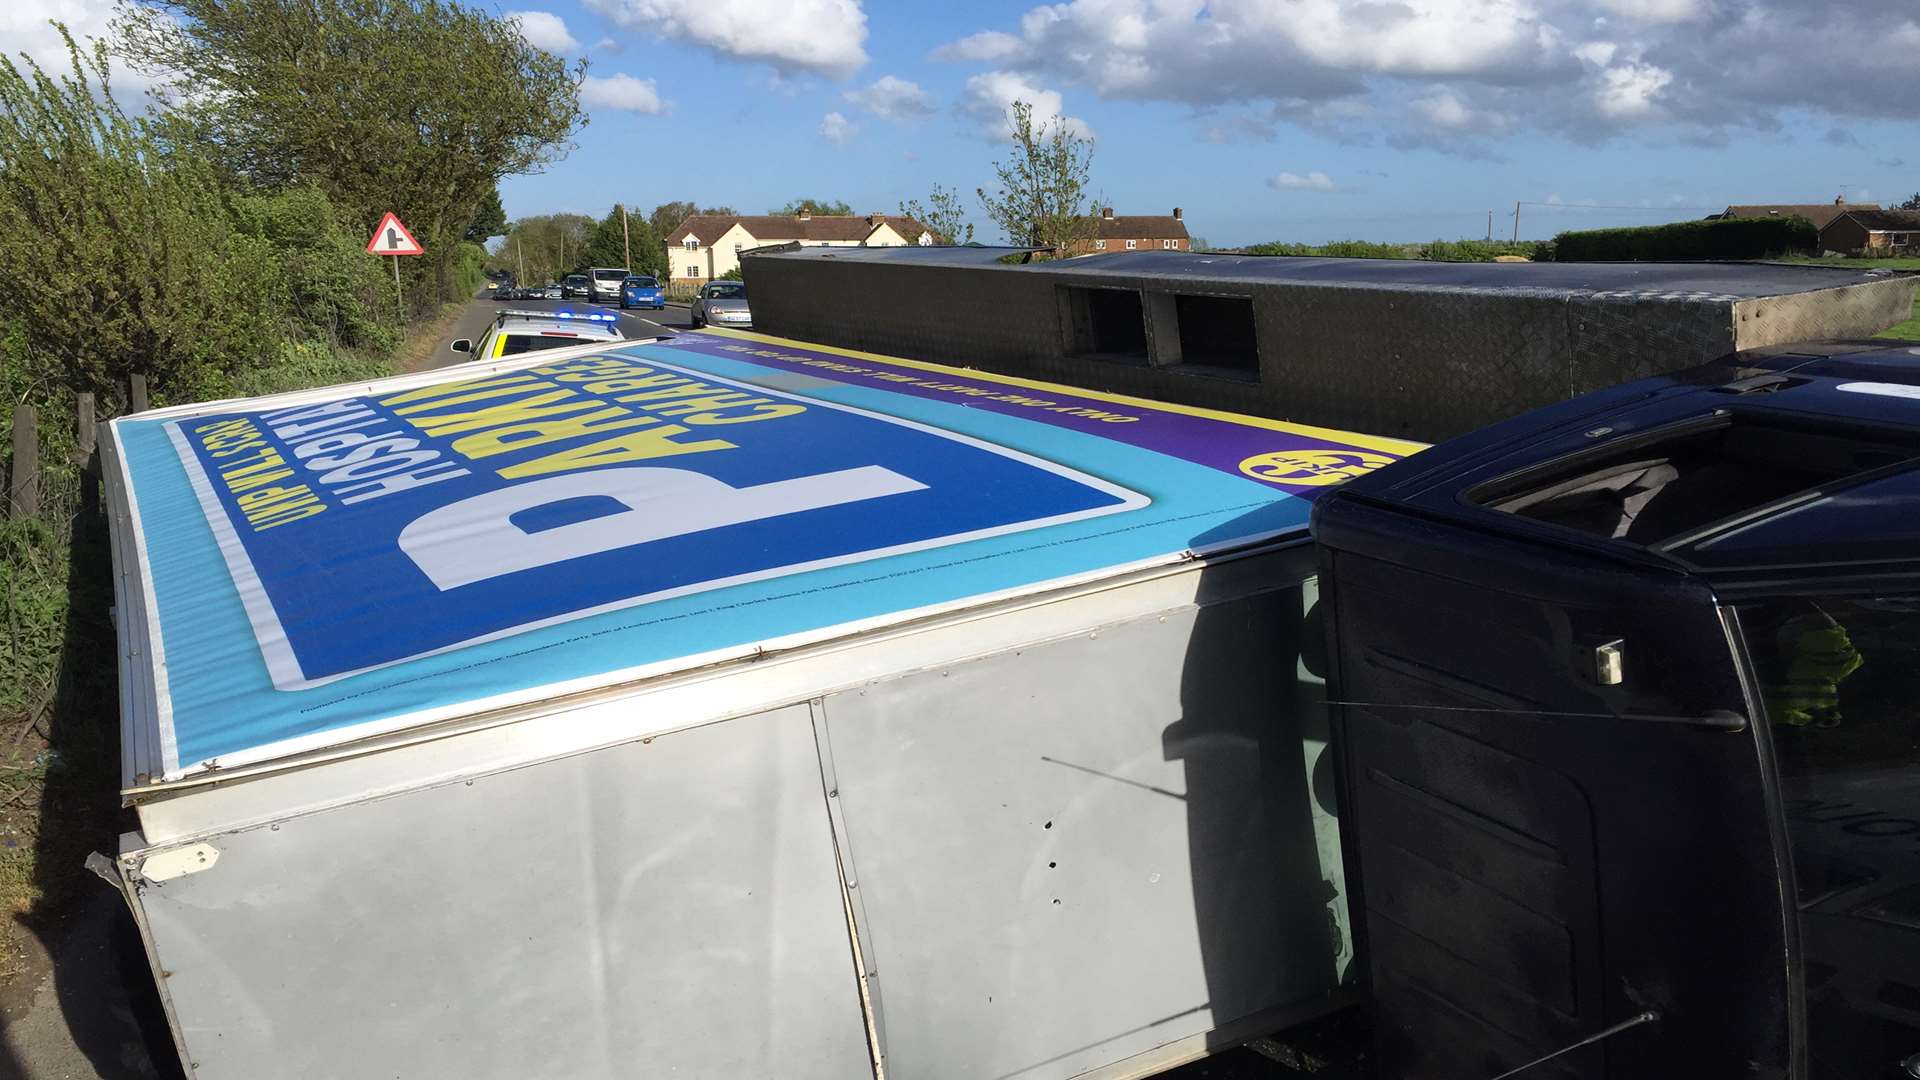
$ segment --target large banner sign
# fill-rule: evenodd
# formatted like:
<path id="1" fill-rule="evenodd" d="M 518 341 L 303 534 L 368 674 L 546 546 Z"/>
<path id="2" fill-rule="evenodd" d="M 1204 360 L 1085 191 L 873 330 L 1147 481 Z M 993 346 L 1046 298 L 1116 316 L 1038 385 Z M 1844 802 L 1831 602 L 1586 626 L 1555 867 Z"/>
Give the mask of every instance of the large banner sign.
<path id="1" fill-rule="evenodd" d="M 296 689 L 450 648 L 580 616 L 663 598 L 1114 513 L 1147 505 L 1141 494 L 1055 463 L 907 420 L 733 381 L 655 360 L 608 354 L 400 391 L 268 411 L 199 416 L 172 422 L 168 430 L 221 548 L 277 688 Z"/>

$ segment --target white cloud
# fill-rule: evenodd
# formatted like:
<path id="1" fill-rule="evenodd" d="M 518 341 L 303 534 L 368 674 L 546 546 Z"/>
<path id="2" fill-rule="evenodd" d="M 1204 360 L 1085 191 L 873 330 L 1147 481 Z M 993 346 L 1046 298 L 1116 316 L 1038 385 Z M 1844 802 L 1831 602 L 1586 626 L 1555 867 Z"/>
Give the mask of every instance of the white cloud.
<path id="1" fill-rule="evenodd" d="M 832 111 L 824 115 L 818 129 L 820 136 L 839 146 L 845 146 L 858 131 L 858 127 L 840 112 Z"/>
<path id="2" fill-rule="evenodd" d="M 1007 137 L 1012 120 L 1012 103 L 1022 101 L 1031 106 L 1031 120 L 1036 129 L 1061 124 L 1071 133 L 1089 139 L 1095 137 L 1092 129 L 1081 119 L 1063 114 L 1063 97 L 1058 91 L 1042 88 L 1016 72 L 994 71 L 968 78 L 961 111 L 974 118 L 983 137 L 997 141 Z"/>
<path id="3" fill-rule="evenodd" d="M 1534 128 L 1593 142 L 1638 129 L 1667 128 L 1658 138 L 1724 144 L 1730 131 L 1777 131 L 1811 113 L 1820 130 L 1837 120 L 1873 118 L 1907 122 L 1920 113 L 1920 87 L 1911 58 L 1920 50 L 1920 5 L 1911 0 L 1063 0 L 1030 9 L 1012 25 L 985 26 L 934 51 L 939 59 L 990 66 L 994 73 L 1064 90 L 1085 86 L 1104 98 L 1169 102 L 1207 110 L 1234 106 L 1243 119 L 1212 120 L 1198 130 L 1230 139 L 1269 123 L 1292 124 L 1352 142 L 1381 139 L 1401 145 L 1441 126 L 1471 131 L 1459 150 Z M 1331 126 L 1321 119 L 1328 104 L 1361 102 L 1375 109 L 1373 117 Z"/>
<path id="4" fill-rule="evenodd" d="M 506 13 L 503 18 L 518 24 L 522 37 L 530 44 L 537 48 L 557 53 L 571 53 L 580 49 L 580 42 L 572 36 L 561 17 L 553 13 L 541 11 L 515 11 Z"/>
<path id="5" fill-rule="evenodd" d="M 1408 103 L 1409 110 L 1428 127 L 1446 133 L 1497 133 L 1507 128 L 1511 118 L 1500 112 L 1472 107 L 1459 96 L 1449 90 L 1439 90 L 1425 97 L 1414 99 Z"/>
<path id="6" fill-rule="evenodd" d="M 667 111 L 671 104 L 660 98 L 655 80 L 637 78 L 624 73 L 605 77 L 587 75 L 581 87 L 581 100 L 590 107 L 628 111 L 649 115 L 658 115 Z"/>
<path id="7" fill-rule="evenodd" d="M 863 46 L 868 34 L 865 13 L 857 0 L 585 0 L 586 7 L 625 27 L 708 48 L 733 59 L 766 63 L 786 72 L 811 72 L 838 78 L 846 77 L 869 61 Z"/>
<path id="8" fill-rule="evenodd" d="M 1337 186 L 1325 172 L 1313 171 L 1305 174 L 1283 171 L 1267 181 L 1268 185 L 1276 190 L 1300 190 L 1326 192 L 1337 191 Z"/>
<path id="9" fill-rule="evenodd" d="M 883 119 L 904 120 L 927 115 L 933 111 L 933 98 L 916 83 L 887 74 L 863 89 L 847 92 L 842 95 L 844 99 Z"/>
<path id="10" fill-rule="evenodd" d="M 1672 23 L 1694 21 L 1705 18 L 1711 13 L 1712 5 L 1706 0 L 1597 0 L 1598 6 L 1608 12 L 1641 22 L 1652 23 Z"/>
<path id="11" fill-rule="evenodd" d="M 935 58 L 944 60 L 995 63 L 1015 58 L 1026 50 L 1022 40 L 1010 34 L 998 31 L 982 31 L 934 50 Z"/>
<path id="12" fill-rule="evenodd" d="M 1610 41 L 1591 41 L 1576 47 L 1572 50 L 1572 54 L 1581 60 L 1598 67 L 1605 67 L 1611 63 L 1618 50 L 1617 44 Z"/>
<path id="13" fill-rule="evenodd" d="M 1658 96 L 1673 80 L 1672 73 L 1661 68 L 1643 64 L 1628 64 L 1604 69 L 1600 74 L 1600 83 L 1595 93 L 1595 105 L 1601 114 L 1615 120 L 1640 118 L 1652 115 L 1659 106 Z"/>
<path id="14" fill-rule="evenodd" d="M 22 52 L 50 75 L 59 76 L 72 72 L 67 46 L 50 20 L 63 23 L 84 52 L 92 41 L 111 37 L 110 24 L 116 9 L 115 0 L 0 0 L 0 49 L 15 64 Z M 113 58 L 108 70 L 115 97 L 127 109 L 138 112 L 146 107 L 145 93 L 154 87 L 154 81 Z"/>

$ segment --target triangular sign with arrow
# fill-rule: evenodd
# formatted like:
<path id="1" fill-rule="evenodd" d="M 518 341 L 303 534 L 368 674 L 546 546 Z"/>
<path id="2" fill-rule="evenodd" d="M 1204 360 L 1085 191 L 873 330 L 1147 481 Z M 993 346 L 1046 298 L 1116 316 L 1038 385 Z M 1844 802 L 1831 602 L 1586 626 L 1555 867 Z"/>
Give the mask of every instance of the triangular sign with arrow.
<path id="1" fill-rule="evenodd" d="M 397 256 L 414 256 L 424 254 L 424 249 L 400 221 L 394 213 L 388 212 L 379 223 L 366 249 L 370 254 Z"/>

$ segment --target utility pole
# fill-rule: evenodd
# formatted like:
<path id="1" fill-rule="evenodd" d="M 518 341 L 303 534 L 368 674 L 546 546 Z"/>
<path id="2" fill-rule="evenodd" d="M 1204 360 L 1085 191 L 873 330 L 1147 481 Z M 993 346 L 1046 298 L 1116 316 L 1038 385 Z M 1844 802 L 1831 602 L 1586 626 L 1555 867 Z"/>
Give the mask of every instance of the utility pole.
<path id="1" fill-rule="evenodd" d="M 1514 215 L 1514 226 L 1513 239 L 1515 243 L 1519 242 L 1521 202 L 1516 200 Z"/>
<path id="2" fill-rule="evenodd" d="M 632 268 L 630 241 L 630 230 L 627 209 L 624 204 L 620 204 L 623 224 L 623 239 L 624 267 L 630 273 Z"/>
<path id="3" fill-rule="evenodd" d="M 1487 231 L 1487 241 L 1491 243 L 1491 238 L 1493 226 L 1493 211 L 1489 209 Z"/>
<path id="4" fill-rule="evenodd" d="M 523 242 L 519 237 L 515 241 L 517 263 L 519 272 L 515 282 L 524 286 L 526 282 Z"/>

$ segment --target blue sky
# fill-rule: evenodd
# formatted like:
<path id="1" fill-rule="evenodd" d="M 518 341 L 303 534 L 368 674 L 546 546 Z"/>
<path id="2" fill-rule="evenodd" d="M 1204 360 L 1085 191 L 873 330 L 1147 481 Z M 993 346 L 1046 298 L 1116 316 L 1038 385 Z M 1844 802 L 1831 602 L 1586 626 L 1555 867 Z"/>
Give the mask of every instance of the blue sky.
<path id="1" fill-rule="evenodd" d="M 1481 236 L 1512 236 L 1514 202 L 1522 207 L 1521 236 L 1538 239 L 1564 228 L 1679 220 L 1734 202 L 1900 201 L 1920 184 L 1920 4 L 1912 0 L 1070 0 L 1064 3 L 893 3 L 882 0 L 511 0 L 500 6 L 535 44 L 590 61 L 587 124 L 570 156 L 540 175 L 510 178 L 501 189 L 510 216 L 566 209 L 600 215 L 616 200 L 643 207 L 676 198 L 763 212 L 801 194 L 850 201 L 858 211 L 890 211 L 938 183 L 965 191 L 984 239 L 997 239 L 972 195 L 1004 148 L 989 138 L 1011 96 L 1094 136 L 1093 188 L 1123 213 L 1161 213 L 1182 205 L 1193 232 L 1220 246 L 1268 240 L 1416 240 Z M 85 32 L 112 0 L 30 0 L 0 13 L 0 36 L 35 49 L 33 23 L 55 14 Z"/>

